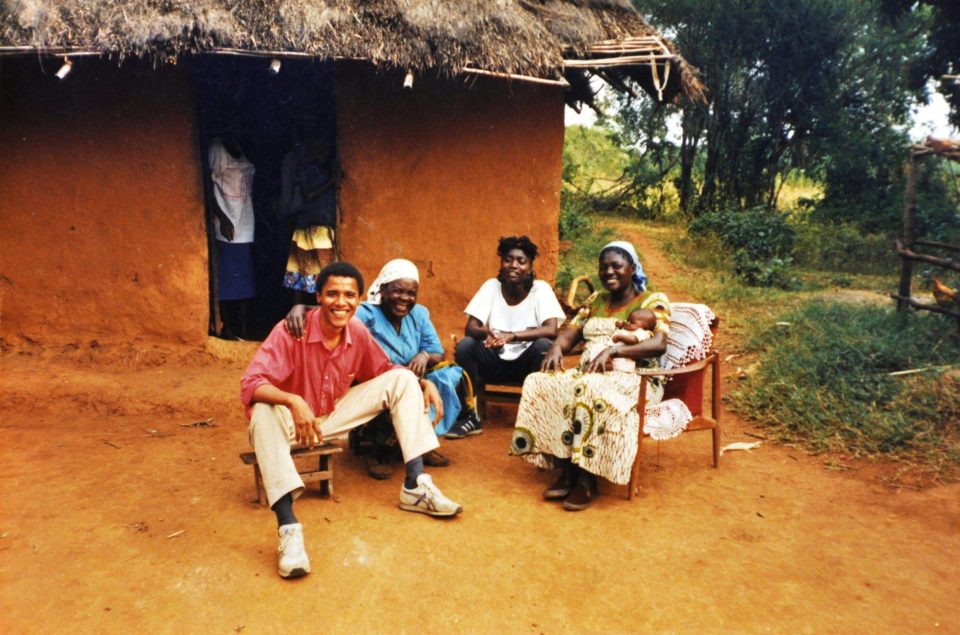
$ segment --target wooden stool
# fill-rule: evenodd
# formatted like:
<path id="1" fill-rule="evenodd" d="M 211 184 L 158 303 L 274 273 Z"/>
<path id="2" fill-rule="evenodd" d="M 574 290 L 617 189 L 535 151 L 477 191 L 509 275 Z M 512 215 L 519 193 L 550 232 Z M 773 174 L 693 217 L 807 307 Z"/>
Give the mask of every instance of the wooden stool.
<path id="1" fill-rule="evenodd" d="M 291 449 L 291 455 L 295 462 L 298 472 L 304 480 L 318 480 L 320 484 L 320 492 L 322 496 L 330 496 L 333 492 L 333 468 L 330 461 L 331 455 L 343 452 L 341 447 L 329 443 L 308 448 L 297 447 Z M 268 501 L 263 484 L 262 476 L 254 451 L 241 453 L 240 457 L 244 464 L 253 466 L 257 501 L 260 505 L 266 505 Z M 306 458 L 319 457 L 317 464 L 297 464 L 298 459 L 308 459 Z"/>

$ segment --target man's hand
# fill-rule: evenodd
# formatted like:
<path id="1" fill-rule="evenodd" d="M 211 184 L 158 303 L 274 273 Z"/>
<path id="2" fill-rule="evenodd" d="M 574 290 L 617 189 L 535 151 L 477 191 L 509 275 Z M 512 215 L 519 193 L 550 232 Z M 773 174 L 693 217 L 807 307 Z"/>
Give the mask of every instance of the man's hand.
<path id="1" fill-rule="evenodd" d="M 413 357 L 406 367 L 419 377 L 422 378 L 426 372 L 429 362 L 429 354 L 423 351 L 422 351 Z"/>
<path id="2" fill-rule="evenodd" d="M 439 425 L 443 418 L 443 404 L 437 387 L 430 380 L 421 379 L 420 382 L 424 397 L 424 411 L 428 412 L 431 405 L 435 408 L 435 416 L 433 420 L 433 426 Z"/>
<path id="3" fill-rule="evenodd" d="M 316 417 L 307 403 L 303 398 L 295 394 L 288 405 L 294 422 L 296 431 L 296 440 L 301 446 L 309 448 L 316 444 L 322 444 L 323 440 L 321 429 Z"/>
<path id="4" fill-rule="evenodd" d="M 290 310 L 284 320 L 284 325 L 286 329 L 295 339 L 300 340 L 306 334 L 306 322 L 307 306 L 302 304 L 296 304 Z"/>

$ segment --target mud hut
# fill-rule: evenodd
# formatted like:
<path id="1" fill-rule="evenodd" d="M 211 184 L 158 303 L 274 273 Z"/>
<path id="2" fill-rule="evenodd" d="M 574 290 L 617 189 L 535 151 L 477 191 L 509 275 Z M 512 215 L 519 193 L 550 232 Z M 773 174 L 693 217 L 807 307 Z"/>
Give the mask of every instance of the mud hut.
<path id="1" fill-rule="evenodd" d="M 205 152 L 216 129 L 228 116 L 246 138 L 255 165 L 256 257 L 259 290 L 254 311 L 261 329 L 279 318 L 290 304 L 280 284 L 289 236 L 275 213 L 279 164 L 297 135 L 325 121 L 335 138 L 340 167 L 336 236 L 338 252 L 372 277 L 384 260 L 402 256 L 416 261 L 424 274 L 422 302 L 431 308 L 442 337 L 461 328 L 463 306 L 480 283 L 495 271 L 494 250 L 498 235 L 526 232 L 543 247 L 537 274 L 551 280 L 556 270 L 564 106 L 592 103 L 591 75 L 625 90 L 636 84 L 661 102 L 700 96 L 695 71 L 623 0 L 394 1 L 294 0 L 266 3 L 250 0 L 57 0 L 3 0 L 0 4 L 0 336 L 9 343 L 24 339 L 60 343 L 113 338 L 201 345 L 216 328 L 216 284 L 212 284 Z"/>

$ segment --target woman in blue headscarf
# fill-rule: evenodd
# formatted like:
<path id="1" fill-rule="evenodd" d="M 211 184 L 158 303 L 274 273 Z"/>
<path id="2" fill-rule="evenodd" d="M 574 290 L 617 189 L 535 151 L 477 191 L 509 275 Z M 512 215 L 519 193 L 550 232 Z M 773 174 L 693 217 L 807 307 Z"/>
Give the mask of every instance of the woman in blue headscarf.
<path id="1" fill-rule="evenodd" d="M 617 362 L 630 359 L 638 367 L 655 367 L 666 348 L 670 322 L 670 304 L 665 294 L 645 290 L 647 281 L 633 245 L 624 241 L 615 241 L 606 245 L 599 254 L 598 275 L 604 290 L 591 305 L 589 316 L 582 326 L 564 329 L 544 357 L 541 372 L 529 375 L 525 381 L 510 452 L 542 468 L 561 468 L 559 479 L 542 494 L 546 500 L 562 500 L 565 510 L 576 511 L 588 508 L 598 493 L 596 474 L 618 484 L 628 484 L 640 432 L 637 407 L 641 377 Z M 638 312 L 654 324 L 650 337 L 634 338 L 633 343 L 611 342 L 610 335 Z M 577 369 L 563 370 L 563 355 L 581 341 L 595 342 L 605 337 L 609 346 L 589 346 Z M 651 405 L 659 402 L 663 394 L 662 384 L 651 380 L 648 384 L 647 403 Z"/>

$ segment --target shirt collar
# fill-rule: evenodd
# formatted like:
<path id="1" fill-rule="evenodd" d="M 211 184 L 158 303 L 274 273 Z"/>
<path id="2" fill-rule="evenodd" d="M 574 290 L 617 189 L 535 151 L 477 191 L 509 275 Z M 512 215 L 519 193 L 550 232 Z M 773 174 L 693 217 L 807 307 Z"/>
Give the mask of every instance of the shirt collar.
<path id="1" fill-rule="evenodd" d="M 318 343 L 323 344 L 323 340 L 321 328 L 319 323 L 320 319 L 320 308 L 315 308 L 308 313 L 306 342 L 311 343 Z M 336 348 L 342 345 L 346 347 L 352 346 L 352 337 L 351 332 L 355 316 L 350 319 L 344 330 L 341 339 Z"/>

